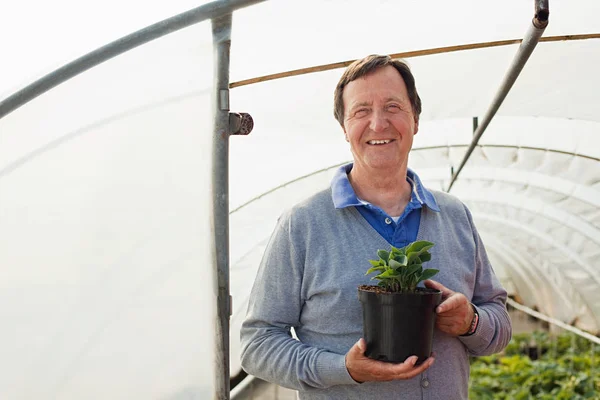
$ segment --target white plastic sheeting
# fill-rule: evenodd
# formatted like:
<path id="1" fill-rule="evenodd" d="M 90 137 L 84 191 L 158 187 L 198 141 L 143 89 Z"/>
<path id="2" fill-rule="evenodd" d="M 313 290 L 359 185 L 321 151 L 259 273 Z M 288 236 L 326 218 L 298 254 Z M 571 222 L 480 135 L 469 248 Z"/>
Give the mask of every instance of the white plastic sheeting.
<path id="1" fill-rule="evenodd" d="M 100 65 L 41 96 L 0 120 L 0 316 L 8 328 L 0 331 L 0 398 L 158 398 L 207 398 L 212 386 L 213 289 L 209 225 L 212 67 L 210 24 L 203 23 L 157 40 Z M 592 331 L 600 329 L 600 77 L 600 38 L 540 43 L 451 191 L 470 206 L 497 272 L 511 293 L 544 313 Z M 533 1 L 513 0 L 499 2 L 315 1 L 271 1 L 235 12 L 233 22 L 231 82 L 279 72 L 358 58 L 371 53 L 393 53 L 524 37 L 533 16 Z M 280 211 L 328 184 L 335 166 L 352 158 L 332 113 L 333 87 L 342 72 L 338 69 L 232 88 L 231 111 L 250 112 L 256 125 L 250 136 L 231 138 L 231 286 L 234 308 L 231 323 L 231 374 L 240 372 L 238 332 L 258 262 Z M 472 137 L 472 118 L 484 115 L 519 45 L 504 46 L 409 58 L 424 106 L 410 164 L 431 188 L 447 188 L 452 168 L 457 168 Z M 15 39 L 2 49 L 0 100 L 46 72 L 109 41 L 198 4 L 182 1 L 163 5 L 134 2 L 103 2 L 89 15 L 62 2 L 29 25 L 26 10 L 12 14 L 0 9 L 0 37 Z M 550 2 L 550 24 L 543 36 L 600 34 L 600 3 L 594 0 Z"/>
<path id="2" fill-rule="evenodd" d="M 126 53 L 68 81 L 0 120 L 0 317 L 4 321 L 0 336 L 0 399 L 155 399 L 210 398 L 212 392 L 214 299 L 208 208 L 210 203 L 212 51 L 210 24 L 200 24 Z"/>

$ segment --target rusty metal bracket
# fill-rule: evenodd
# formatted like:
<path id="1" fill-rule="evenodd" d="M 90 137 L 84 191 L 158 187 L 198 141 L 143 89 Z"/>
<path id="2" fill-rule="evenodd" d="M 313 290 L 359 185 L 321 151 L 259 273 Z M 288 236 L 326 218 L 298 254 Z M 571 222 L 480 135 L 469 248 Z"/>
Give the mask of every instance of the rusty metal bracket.
<path id="1" fill-rule="evenodd" d="M 229 112 L 229 135 L 248 135 L 253 130 L 254 125 L 253 119 L 250 114 L 246 113 L 235 113 Z"/>

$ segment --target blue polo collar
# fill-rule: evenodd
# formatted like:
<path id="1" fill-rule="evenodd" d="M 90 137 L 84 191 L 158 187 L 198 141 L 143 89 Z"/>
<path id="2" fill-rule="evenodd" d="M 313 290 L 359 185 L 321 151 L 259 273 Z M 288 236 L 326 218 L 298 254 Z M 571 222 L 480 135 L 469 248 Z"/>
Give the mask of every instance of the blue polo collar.
<path id="1" fill-rule="evenodd" d="M 362 201 L 356 196 L 353 188 L 350 183 L 347 175 L 353 167 L 353 162 L 340 167 L 335 174 L 331 183 L 332 197 L 335 208 L 343 208 L 351 206 L 361 206 L 366 204 Z M 416 173 L 410 169 L 407 169 L 407 180 L 411 185 L 412 188 L 411 201 L 425 206 L 434 211 L 441 212 L 432 193 L 424 187 L 420 179 Z"/>

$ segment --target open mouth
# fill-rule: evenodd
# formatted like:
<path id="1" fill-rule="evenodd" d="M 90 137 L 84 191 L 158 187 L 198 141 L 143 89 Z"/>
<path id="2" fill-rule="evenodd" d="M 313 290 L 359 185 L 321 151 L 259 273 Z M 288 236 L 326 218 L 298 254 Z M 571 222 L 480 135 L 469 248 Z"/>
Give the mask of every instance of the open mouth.
<path id="1" fill-rule="evenodd" d="M 393 141 L 394 140 L 388 139 L 384 140 L 371 140 L 367 142 L 367 144 L 372 145 L 384 145 L 389 143 Z"/>

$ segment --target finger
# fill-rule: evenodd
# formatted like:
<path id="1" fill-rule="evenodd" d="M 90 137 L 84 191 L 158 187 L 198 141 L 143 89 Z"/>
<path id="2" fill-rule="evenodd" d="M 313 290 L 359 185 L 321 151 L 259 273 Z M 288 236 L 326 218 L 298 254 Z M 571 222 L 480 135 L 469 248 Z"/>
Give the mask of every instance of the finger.
<path id="1" fill-rule="evenodd" d="M 445 300 L 437 307 L 436 312 L 439 314 L 455 310 L 461 306 L 463 302 L 461 301 L 462 299 L 458 296 L 454 296 L 454 295 L 449 297 Z"/>
<path id="2" fill-rule="evenodd" d="M 418 357 L 416 356 L 411 356 L 407 358 L 401 365 L 412 368 L 416 363 L 418 359 Z"/>
<path id="3" fill-rule="evenodd" d="M 451 296 L 445 300 L 438 306 L 436 310 L 438 314 L 445 313 L 445 312 L 454 311 L 464 308 L 464 312 L 468 312 L 469 302 L 464 295 L 459 294 L 455 294 Z"/>
<path id="4" fill-rule="evenodd" d="M 415 376 L 416 375 L 420 374 L 432 366 L 435 361 L 435 357 L 433 356 L 431 356 L 426 360 L 418 367 L 417 367 L 415 371 L 416 372 Z"/>
<path id="5" fill-rule="evenodd" d="M 397 373 L 402 373 L 410 371 L 412 371 L 417 368 L 417 369 L 427 362 L 427 360 L 417 367 L 415 367 L 417 360 L 418 362 L 418 357 L 416 356 L 409 356 L 403 363 L 399 364 L 391 364 L 394 368 Z"/>
<path id="6" fill-rule="evenodd" d="M 408 369 L 405 368 L 409 366 L 404 366 L 403 362 L 404 369 L 398 371 L 397 378 L 402 379 L 409 379 L 418 375 L 422 373 L 433 365 L 435 358 L 432 356 L 416 367 L 413 366 Z"/>
<path id="7" fill-rule="evenodd" d="M 428 288 L 438 290 L 442 292 L 443 298 L 445 298 L 450 296 L 455 293 L 440 283 L 433 280 L 426 280 L 425 282 L 424 280 L 424 285 Z"/>
<path id="8" fill-rule="evenodd" d="M 381 378 L 380 380 L 391 380 L 401 378 L 405 376 L 415 370 L 415 365 L 418 359 L 418 356 L 410 356 L 402 363 L 390 363 L 378 361 L 374 361 L 374 365 L 376 369 L 373 370 L 373 373 Z"/>

